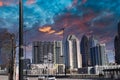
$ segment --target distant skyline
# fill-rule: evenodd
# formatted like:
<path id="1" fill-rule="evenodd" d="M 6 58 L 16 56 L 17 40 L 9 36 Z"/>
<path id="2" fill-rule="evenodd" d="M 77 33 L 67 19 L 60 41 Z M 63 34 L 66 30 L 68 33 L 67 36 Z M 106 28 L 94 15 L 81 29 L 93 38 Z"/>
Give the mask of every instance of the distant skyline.
<path id="1" fill-rule="evenodd" d="M 107 49 L 112 50 L 114 50 L 114 43 L 113 45 L 114 38 L 117 33 L 117 24 L 120 19 L 120 0 L 23 0 L 24 6 L 24 21 L 25 29 L 23 30 L 28 30 L 26 33 L 26 38 L 28 42 L 28 43 L 33 41 L 40 40 L 62 40 L 63 38 L 63 34 L 62 36 L 63 31 L 60 29 L 65 28 L 64 33 L 64 35 L 74 34 L 81 40 L 82 35 L 85 34 L 89 35 L 93 35 L 97 36 L 98 40 L 102 43 L 106 43 Z M 18 8 L 18 0 L 0 0 L 0 28 L 6 28 L 11 32 L 17 33 L 18 31 L 19 14 L 18 13 L 19 9 Z"/>

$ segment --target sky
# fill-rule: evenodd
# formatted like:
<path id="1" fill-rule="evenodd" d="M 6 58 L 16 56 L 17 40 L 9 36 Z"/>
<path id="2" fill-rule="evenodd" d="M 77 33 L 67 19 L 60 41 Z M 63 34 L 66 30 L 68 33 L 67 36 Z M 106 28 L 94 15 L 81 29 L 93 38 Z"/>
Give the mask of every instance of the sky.
<path id="1" fill-rule="evenodd" d="M 23 0 L 24 22 L 24 37 L 28 44 L 32 42 L 32 41 L 43 40 L 62 40 L 63 38 L 63 28 L 65 29 L 64 32 L 64 36 L 66 36 L 70 34 L 74 34 L 75 35 L 81 40 L 81 38 L 84 34 L 88 35 L 86 36 L 95 35 L 101 43 L 105 43 L 108 50 L 114 50 L 114 43 L 113 43 L 115 35 L 117 34 L 117 23 L 119 22 L 120 18 L 120 0 Z M 18 0 L 0 0 L 0 28 L 4 28 L 8 29 L 9 32 L 17 34 L 18 32 L 19 14 L 19 7 Z"/>

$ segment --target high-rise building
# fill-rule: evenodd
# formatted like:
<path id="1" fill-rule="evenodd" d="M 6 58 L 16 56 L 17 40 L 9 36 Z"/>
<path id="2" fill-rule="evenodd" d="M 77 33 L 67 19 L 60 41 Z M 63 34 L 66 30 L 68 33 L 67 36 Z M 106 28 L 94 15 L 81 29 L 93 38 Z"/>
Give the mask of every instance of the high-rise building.
<path id="1" fill-rule="evenodd" d="M 92 63 L 91 59 L 92 61 L 91 57 L 92 59 L 91 55 L 91 51 L 90 51 L 92 47 L 96 47 L 99 42 L 98 41 L 96 38 L 97 37 L 93 35 L 89 37 L 89 64 L 91 67 Z"/>
<path id="2" fill-rule="evenodd" d="M 82 67 L 88 67 L 90 64 L 90 52 L 89 45 L 89 41 L 86 35 L 83 35 L 82 39 L 81 40 L 80 47 L 82 58 Z"/>
<path id="3" fill-rule="evenodd" d="M 120 57 L 119 59 L 120 53 L 120 21 L 118 24 L 118 33 L 115 37 L 114 41 L 115 53 L 115 62 L 118 64 L 120 64 Z"/>
<path id="4" fill-rule="evenodd" d="M 67 39 L 68 43 L 67 48 L 67 53 L 68 51 L 67 56 L 68 56 L 67 63 L 68 69 L 77 69 L 82 67 L 82 57 L 80 51 L 80 43 L 76 36 L 74 35 L 69 35 Z"/>
<path id="5" fill-rule="evenodd" d="M 108 60 L 106 52 L 106 45 L 104 44 L 99 44 L 100 52 L 100 57 L 101 55 L 100 60 L 100 64 L 103 65 L 107 65 L 108 64 Z"/>
<path id="6" fill-rule="evenodd" d="M 105 50 L 106 52 L 105 48 L 105 44 L 97 44 L 97 46 L 93 47 L 90 48 L 91 58 L 91 64 L 92 66 L 99 65 L 107 65 L 107 58 L 106 54 Z"/>
<path id="7" fill-rule="evenodd" d="M 50 63 L 59 64 L 63 64 L 63 56 L 62 58 L 63 54 L 62 45 L 62 41 L 37 41 L 33 42 L 33 58 L 32 59 L 34 60 L 32 60 L 34 64 L 39 64 L 48 63 L 49 60 Z"/>
<path id="8" fill-rule="evenodd" d="M 33 43 L 33 63 L 36 64 L 40 64 L 45 63 L 48 58 L 48 54 L 51 53 L 52 55 L 50 56 L 55 57 L 53 56 L 54 54 L 54 42 L 49 42 L 43 41 L 45 42 L 40 41 L 36 41 L 34 42 Z M 55 58 L 51 58 L 53 59 Z M 55 60 L 51 60 L 53 61 Z"/>
<path id="9" fill-rule="evenodd" d="M 94 35 L 92 35 L 89 39 L 89 45 L 90 49 L 91 47 L 95 47 L 98 43 L 98 41 Z"/>
<path id="10" fill-rule="evenodd" d="M 64 63 L 64 59 L 63 50 L 62 41 L 56 41 L 54 42 L 55 44 L 54 48 L 55 56 L 55 63 L 58 64 L 63 64 Z"/>

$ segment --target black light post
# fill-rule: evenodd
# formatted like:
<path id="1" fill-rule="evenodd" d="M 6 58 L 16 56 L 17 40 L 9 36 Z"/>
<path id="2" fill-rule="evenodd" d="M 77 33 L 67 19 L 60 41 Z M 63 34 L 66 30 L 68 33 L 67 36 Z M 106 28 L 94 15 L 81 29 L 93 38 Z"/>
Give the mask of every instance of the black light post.
<path id="1" fill-rule="evenodd" d="M 11 38 L 12 46 L 11 57 L 11 61 L 10 59 L 11 63 L 11 70 L 10 74 L 11 78 L 10 80 L 13 80 L 13 76 L 14 68 L 14 57 L 13 59 L 14 53 L 14 34 L 11 34 Z"/>
<path id="2" fill-rule="evenodd" d="M 13 59 L 14 55 L 14 34 L 10 34 L 11 44 L 11 53 L 9 57 L 9 80 L 13 80 L 13 76 L 14 68 L 14 57 Z"/>
<path id="3" fill-rule="evenodd" d="M 23 53 L 23 9 L 22 0 L 19 0 L 19 80 L 23 80 L 23 58 L 24 60 Z"/>

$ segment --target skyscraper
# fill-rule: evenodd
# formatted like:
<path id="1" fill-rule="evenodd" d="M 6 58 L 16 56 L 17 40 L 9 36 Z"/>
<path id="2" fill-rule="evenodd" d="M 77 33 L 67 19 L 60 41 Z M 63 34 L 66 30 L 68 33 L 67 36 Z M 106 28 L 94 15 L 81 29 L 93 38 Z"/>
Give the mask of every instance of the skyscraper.
<path id="1" fill-rule="evenodd" d="M 54 59 L 56 64 L 63 64 L 64 62 L 63 54 L 63 50 L 62 41 L 57 41 L 53 42 L 55 43 L 54 49 L 55 55 L 55 59 Z"/>
<path id="2" fill-rule="evenodd" d="M 63 64 L 63 59 L 61 59 L 62 57 L 60 56 L 63 56 L 62 43 L 62 41 L 37 41 L 33 42 L 33 56 L 32 60 L 33 58 L 33 63 L 36 64 L 40 64 L 45 63 L 47 59 L 50 59 L 51 61 L 51 63 L 58 64 Z"/>
<path id="3" fill-rule="evenodd" d="M 107 58 L 105 50 L 105 44 L 97 44 L 97 46 L 93 47 L 90 48 L 91 58 L 91 62 L 92 66 L 99 65 L 107 65 Z"/>
<path id="4" fill-rule="evenodd" d="M 39 43 L 40 42 L 36 41 L 32 43 L 34 44 L 33 45 L 32 48 L 33 46 L 32 50 L 33 48 L 32 52 L 33 50 L 32 55 L 32 63 L 35 64 L 39 63 L 38 59 L 39 57 L 38 58 L 39 52 Z"/>
<path id="5" fill-rule="evenodd" d="M 106 45 L 104 44 L 100 44 L 101 57 L 101 65 L 108 65 L 108 58 L 106 50 Z"/>
<path id="6" fill-rule="evenodd" d="M 99 42 L 98 41 L 96 38 L 97 37 L 93 35 L 89 37 L 89 57 L 90 61 L 89 59 L 89 64 L 92 65 L 92 59 L 90 59 L 94 56 L 91 56 L 91 48 L 96 47 Z M 92 55 L 93 55 L 93 54 L 92 53 Z"/>
<path id="7" fill-rule="evenodd" d="M 115 62 L 118 64 L 120 64 L 120 57 L 119 59 L 120 53 L 120 21 L 118 24 L 118 33 L 115 37 L 114 41 L 115 53 Z"/>
<path id="8" fill-rule="evenodd" d="M 48 54 L 51 53 L 52 55 L 52 61 L 54 61 L 54 42 L 38 41 L 34 41 L 36 42 L 33 42 L 33 63 L 36 64 L 41 64 L 45 62 L 48 58 Z"/>
<path id="9" fill-rule="evenodd" d="M 90 49 L 91 47 L 95 47 L 98 43 L 98 41 L 94 35 L 92 35 L 89 39 L 89 45 Z"/>
<path id="10" fill-rule="evenodd" d="M 76 36 L 74 35 L 69 35 L 67 39 L 68 43 L 67 51 L 68 49 L 67 53 L 68 52 L 67 54 L 68 56 L 67 62 L 68 64 L 67 65 L 69 69 L 77 69 L 82 67 L 82 59 L 80 51 L 80 43 Z"/>
<path id="11" fill-rule="evenodd" d="M 90 64 L 90 52 L 89 45 L 89 41 L 86 35 L 83 35 L 82 39 L 81 40 L 80 47 L 82 58 L 82 67 L 88 67 Z"/>

